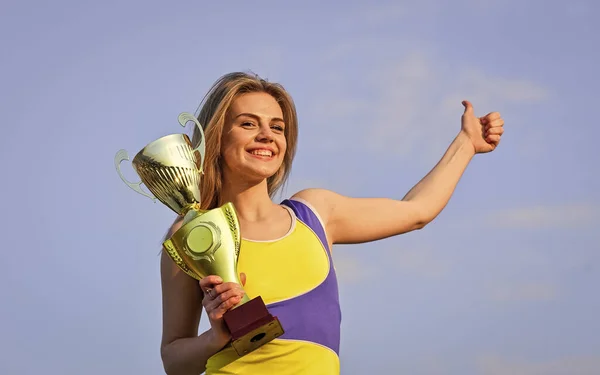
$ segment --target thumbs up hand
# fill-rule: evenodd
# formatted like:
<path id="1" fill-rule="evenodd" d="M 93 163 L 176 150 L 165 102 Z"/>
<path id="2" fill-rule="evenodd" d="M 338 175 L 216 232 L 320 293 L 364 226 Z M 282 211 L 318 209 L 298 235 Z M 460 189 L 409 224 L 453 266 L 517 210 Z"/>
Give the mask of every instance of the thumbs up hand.
<path id="1" fill-rule="evenodd" d="M 476 117 L 471 103 L 465 100 L 462 103 L 465 109 L 461 119 L 461 131 L 467 135 L 471 141 L 474 147 L 475 153 L 485 153 L 493 151 L 498 145 L 504 131 L 503 127 L 504 121 L 498 112 L 492 112 L 482 117 Z"/>

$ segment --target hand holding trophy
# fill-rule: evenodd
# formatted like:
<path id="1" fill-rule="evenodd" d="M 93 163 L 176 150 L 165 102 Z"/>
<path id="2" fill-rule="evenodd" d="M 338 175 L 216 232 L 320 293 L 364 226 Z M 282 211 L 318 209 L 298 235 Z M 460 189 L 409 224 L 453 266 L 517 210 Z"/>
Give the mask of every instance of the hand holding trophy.
<path id="1" fill-rule="evenodd" d="M 150 143 L 137 153 L 131 163 L 141 180 L 138 184 L 131 183 L 123 175 L 120 169 L 121 161 L 130 160 L 125 150 L 118 151 L 115 157 L 115 166 L 120 177 L 133 190 L 156 201 L 156 198 L 179 215 L 184 217 L 182 226 L 162 244 L 171 258 L 187 275 L 199 280 L 209 275 L 218 275 L 226 282 L 234 282 L 241 285 L 237 270 L 237 264 L 241 243 L 240 225 L 233 204 L 228 202 L 214 209 L 204 210 L 200 208 L 201 198 L 200 183 L 205 157 L 205 138 L 202 127 L 196 118 L 190 113 L 181 113 L 178 118 L 180 125 L 184 128 L 190 120 L 198 127 L 201 135 L 200 145 L 194 148 L 187 134 L 170 134 Z M 245 294 L 240 303 L 224 314 L 223 319 L 231 335 L 231 344 L 238 355 L 242 356 L 258 348 L 284 333 L 278 318 L 270 315 L 260 295 L 252 300 Z M 153 194 L 148 194 L 141 189 L 142 182 Z"/>

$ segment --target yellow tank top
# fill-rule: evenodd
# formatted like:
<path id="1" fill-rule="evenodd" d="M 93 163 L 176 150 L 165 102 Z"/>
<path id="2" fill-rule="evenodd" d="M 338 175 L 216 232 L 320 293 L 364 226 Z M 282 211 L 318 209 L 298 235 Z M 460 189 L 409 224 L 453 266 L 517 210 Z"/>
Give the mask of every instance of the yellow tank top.
<path id="1" fill-rule="evenodd" d="M 238 263 L 238 272 L 245 272 L 248 280 L 244 288 L 250 299 L 260 295 L 271 313 L 279 319 L 285 331 L 283 335 L 243 357 L 238 357 L 232 347 L 226 347 L 209 359 L 206 368 L 206 375 L 243 374 L 259 374 L 332 375 L 340 373 L 339 352 L 341 313 L 339 303 L 337 280 L 323 226 L 316 212 L 305 202 L 297 200 L 283 200 L 282 205 L 290 210 L 293 225 L 283 238 L 272 241 L 257 241 L 243 240 Z"/>

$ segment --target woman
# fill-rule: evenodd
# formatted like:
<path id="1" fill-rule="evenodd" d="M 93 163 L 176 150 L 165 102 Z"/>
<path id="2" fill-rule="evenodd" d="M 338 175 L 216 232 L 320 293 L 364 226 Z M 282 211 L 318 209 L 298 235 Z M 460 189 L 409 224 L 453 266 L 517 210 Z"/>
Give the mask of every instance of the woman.
<path id="1" fill-rule="evenodd" d="M 198 282 L 181 271 L 163 251 L 161 265 L 163 296 L 163 335 L 161 353 L 167 374 L 272 374 L 338 374 L 340 370 L 338 355 L 340 320 L 337 284 L 330 251 L 333 244 L 359 243 L 378 240 L 422 228 L 436 217 L 447 203 L 467 165 L 475 154 L 489 152 L 495 149 L 503 132 L 503 120 L 497 112 L 481 118 L 475 117 L 471 103 L 465 101 L 460 131 L 438 164 L 402 200 L 384 199 L 350 198 L 322 189 L 302 190 L 278 205 L 271 198 L 288 177 L 295 152 L 298 128 L 295 107 L 291 98 L 282 86 L 245 73 L 231 73 L 220 78 L 209 91 L 198 119 L 205 128 L 206 142 L 205 174 L 201 182 L 203 208 L 215 208 L 227 202 L 233 202 L 239 218 L 243 240 L 238 266 L 244 288 L 234 283 L 224 283 L 216 276 L 208 276 Z M 285 335 L 238 359 L 228 344 L 230 337 L 222 322 L 222 315 L 241 300 L 244 290 L 250 298 L 260 295 L 273 315 L 279 318 L 286 331 Z M 198 326 L 203 307 L 211 324 L 209 329 L 198 336 Z M 180 227 L 180 217 L 169 230 L 171 234 Z M 193 142 L 199 142 L 199 135 L 194 133 Z"/>

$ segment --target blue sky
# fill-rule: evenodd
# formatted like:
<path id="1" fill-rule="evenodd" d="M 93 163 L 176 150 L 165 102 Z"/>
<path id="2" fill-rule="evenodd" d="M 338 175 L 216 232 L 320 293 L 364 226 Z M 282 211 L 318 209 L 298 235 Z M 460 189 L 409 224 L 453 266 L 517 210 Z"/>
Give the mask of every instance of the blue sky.
<path id="1" fill-rule="evenodd" d="M 285 85 L 296 101 L 300 120 L 300 143 L 292 175 L 283 197 L 311 185 L 354 196 L 402 197 L 436 162 L 459 129 L 462 98 L 471 100 L 478 115 L 500 110 L 505 120 L 506 135 L 497 151 L 474 158 L 447 209 L 426 229 L 384 241 L 333 249 L 340 282 L 343 321 L 341 362 L 343 374 L 375 373 L 521 375 L 600 374 L 599 270 L 600 179 L 597 172 L 599 54 L 597 49 L 599 5 L 590 0 L 565 2 L 476 0 L 404 2 L 297 2 L 210 3 L 206 2 L 62 1 L 4 1 L 0 15 L 3 54 L 0 75 L 4 172 L 2 196 L 4 255 L 0 271 L 0 374 L 162 374 L 159 350 L 161 319 L 159 260 L 160 239 L 173 218 L 170 210 L 133 192 L 119 180 L 112 160 L 121 147 L 133 154 L 159 136 L 179 131 L 177 114 L 194 111 L 212 82 L 228 71 L 249 70 Z"/>

